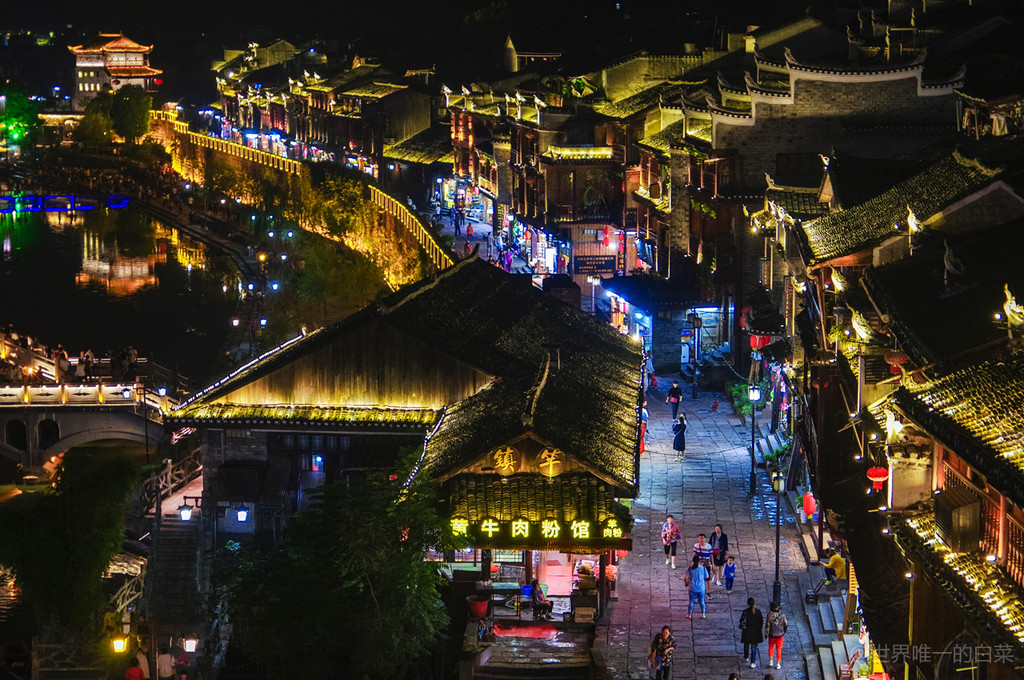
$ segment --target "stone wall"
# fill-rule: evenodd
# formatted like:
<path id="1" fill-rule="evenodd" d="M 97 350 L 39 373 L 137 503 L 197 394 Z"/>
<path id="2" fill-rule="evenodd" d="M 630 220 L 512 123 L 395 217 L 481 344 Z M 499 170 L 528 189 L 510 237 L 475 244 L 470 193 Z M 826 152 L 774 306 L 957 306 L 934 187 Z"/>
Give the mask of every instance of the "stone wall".
<path id="1" fill-rule="evenodd" d="M 956 124 L 956 106 L 953 94 L 919 97 L 916 77 L 911 73 L 904 79 L 873 82 L 854 82 L 801 79 L 795 80 L 793 103 L 756 102 L 754 125 L 730 125 L 727 120 L 715 123 L 715 149 L 734 149 L 738 155 L 737 179 L 740 186 L 763 186 L 765 172 L 776 177 L 786 169 L 778 163 L 780 154 L 830 154 L 833 147 L 853 137 L 849 127 L 900 128 L 947 125 L 951 128 Z M 867 156 L 877 151 L 886 156 L 884 149 L 863 150 Z M 922 145 L 931 138 L 921 135 Z M 912 140 L 914 132 L 905 135 Z"/>

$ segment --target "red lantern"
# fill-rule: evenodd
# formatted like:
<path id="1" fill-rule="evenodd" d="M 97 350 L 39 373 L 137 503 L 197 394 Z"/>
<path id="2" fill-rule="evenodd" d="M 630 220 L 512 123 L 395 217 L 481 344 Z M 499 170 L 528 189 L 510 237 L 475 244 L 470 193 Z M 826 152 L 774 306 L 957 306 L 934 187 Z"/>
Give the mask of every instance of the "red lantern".
<path id="1" fill-rule="evenodd" d="M 759 336 L 755 335 L 751 335 L 750 340 L 750 346 L 752 350 L 757 350 L 759 346 Z"/>
<path id="2" fill-rule="evenodd" d="M 610 236 L 610 228 L 609 226 L 605 226 L 603 230 L 603 234 L 606 239 Z"/>
<path id="3" fill-rule="evenodd" d="M 879 490 L 883 488 L 883 483 L 889 479 L 889 472 L 887 468 L 877 467 L 868 468 L 867 477 L 872 483 L 873 490 Z"/>
<path id="4" fill-rule="evenodd" d="M 153 81 L 155 85 L 159 86 L 163 84 L 163 80 L 159 78 L 158 78 Z"/>
<path id="5" fill-rule="evenodd" d="M 618 559 L 620 559 L 620 560 L 624 558 L 628 555 L 628 551 L 626 550 L 621 550 L 621 549 L 616 551 Z"/>
<path id="6" fill-rule="evenodd" d="M 605 235 L 603 239 L 603 244 L 606 248 L 610 246 L 610 240 L 609 236 Z"/>
<path id="7" fill-rule="evenodd" d="M 771 343 L 771 336 L 767 335 L 759 336 L 758 349 L 762 349 Z"/>
<path id="8" fill-rule="evenodd" d="M 817 504 L 812 494 L 809 492 L 804 495 L 802 504 L 805 515 L 811 516 L 817 511 Z"/>

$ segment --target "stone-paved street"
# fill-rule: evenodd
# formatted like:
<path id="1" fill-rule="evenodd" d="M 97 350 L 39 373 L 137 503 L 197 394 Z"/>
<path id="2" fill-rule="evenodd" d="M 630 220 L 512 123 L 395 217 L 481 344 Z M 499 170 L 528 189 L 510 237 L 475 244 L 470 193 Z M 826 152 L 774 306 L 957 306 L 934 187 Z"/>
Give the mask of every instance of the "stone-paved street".
<path id="1" fill-rule="evenodd" d="M 755 670 L 743 663 L 738 619 L 748 596 L 756 598 L 758 608 L 767 615 L 774 576 L 775 545 L 774 536 L 775 501 L 764 469 L 758 469 L 758 494 L 748 498 L 750 422 L 735 415 L 730 404 L 722 394 L 703 392 L 692 402 L 688 385 L 683 384 L 684 398 L 680 408 L 688 417 L 686 457 L 682 464 L 673 461 L 670 405 L 663 402 L 672 378 L 659 378 L 659 388 L 648 390 L 649 421 L 647 450 L 641 461 L 641 489 L 634 505 L 633 551 L 620 564 L 616 591 L 609 623 L 599 625 L 596 646 L 602 648 L 615 678 L 647 678 L 646 659 L 650 642 L 663 625 L 670 625 L 677 643 L 672 670 L 672 679 L 727 679 L 730 672 L 739 672 L 741 678 L 761 678 L 770 671 L 777 680 L 806 678 L 803 655 L 814 651 L 810 630 L 802 611 L 797 574 L 807 569 L 794 521 L 784 501 L 781 555 L 784 610 L 789 622 L 781 670 L 768 670 L 763 662 Z M 733 594 L 727 595 L 723 586 L 710 585 L 707 618 L 687 620 L 688 592 L 682 580 L 698 533 L 711 534 L 716 523 L 722 524 L 738 567 Z M 675 516 L 683 534 L 675 571 L 664 564 L 660 532 L 666 511 Z M 761 644 L 761 662 L 767 661 L 767 645 Z M 719 411 L 712 412 L 712 402 L 720 399 Z"/>

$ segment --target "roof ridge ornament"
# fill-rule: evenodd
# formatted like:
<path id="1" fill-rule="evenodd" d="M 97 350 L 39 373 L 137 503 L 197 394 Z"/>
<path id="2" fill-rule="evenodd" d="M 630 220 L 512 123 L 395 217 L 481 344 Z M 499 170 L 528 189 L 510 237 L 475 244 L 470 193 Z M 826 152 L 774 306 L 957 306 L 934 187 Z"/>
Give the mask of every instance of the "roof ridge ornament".
<path id="1" fill-rule="evenodd" d="M 1017 302 L 1008 285 L 1004 283 L 1004 291 L 1006 298 L 1003 307 L 1005 314 L 1007 326 L 1007 330 L 1011 351 L 1015 353 L 1020 352 L 1024 347 L 1024 307 Z"/>

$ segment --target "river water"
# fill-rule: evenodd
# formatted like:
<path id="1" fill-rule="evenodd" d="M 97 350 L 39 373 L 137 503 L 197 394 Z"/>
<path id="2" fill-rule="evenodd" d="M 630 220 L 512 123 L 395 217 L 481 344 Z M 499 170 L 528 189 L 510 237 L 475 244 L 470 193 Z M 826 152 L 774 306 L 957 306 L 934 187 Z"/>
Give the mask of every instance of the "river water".
<path id="1" fill-rule="evenodd" d="M 97 357 L 131 344 L 143 356 L 149 357 L 191 379 L 194 387 L 204 384 L 230 328 L 230 317 L 239 296 L 237 275 L 229 258 L 209 251 L 206 246 L 134 209 L 99 209 L 72 217 L 67 212 L 0 214 L 0 285 L 2 289 L 0 324 L 13 323 L 16 329 L 51 347 L 62 343 L 71 355 L 91 348 Z"/>
<path id="2" fill-rule="evenodd" d="M 155 220 L 140 211 L 129 208 L 90 211 L 75 217 L 62 212 L 0 214 L 0 325 L 12 323 L 18 332 L 51 347 L 62 343 L 71 356 L 91 348 L 97 357 L 131 344 L 143 355 L 190 379 L 193 390 L 205 384 L 231 329 L 230 321 L 239 296 L 239 281 L 232 261 L 182 233 Z M 10 642 L 18 649 L 32 623 L 27 606 L 19 599 L 16 584 L 0 569 L 0 655 L 10 656 Z M 108 446 L 119 454 L 141 459 L 141 445 L 124 442 L 98 442 L 92 446 Z"/>

